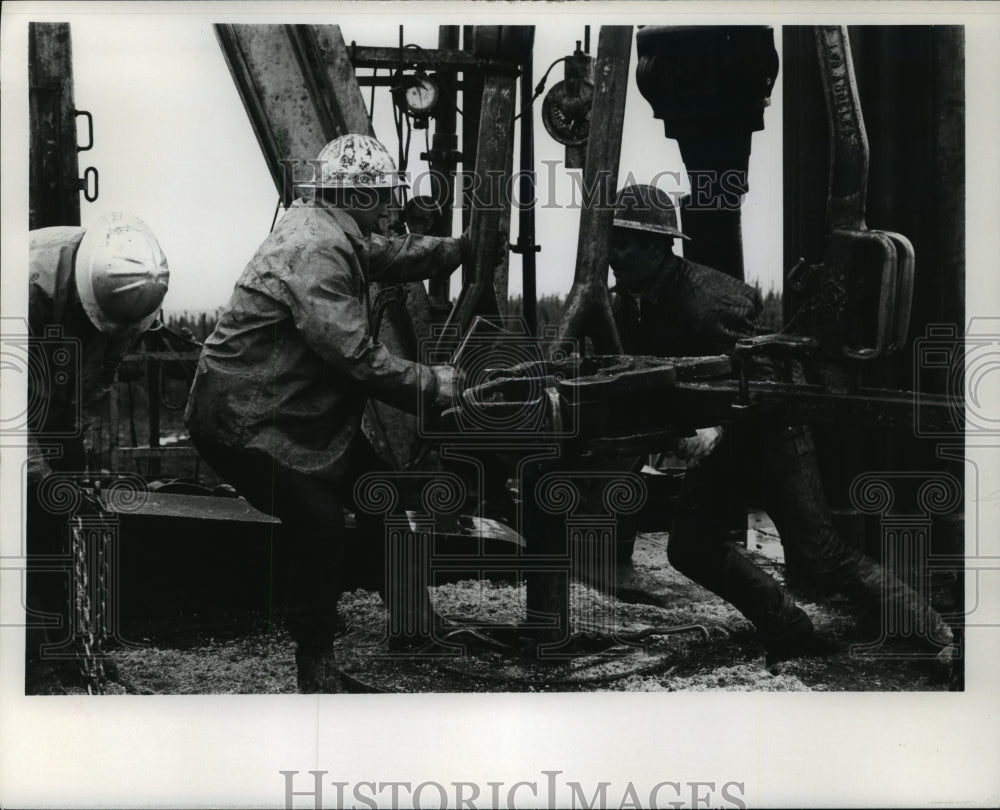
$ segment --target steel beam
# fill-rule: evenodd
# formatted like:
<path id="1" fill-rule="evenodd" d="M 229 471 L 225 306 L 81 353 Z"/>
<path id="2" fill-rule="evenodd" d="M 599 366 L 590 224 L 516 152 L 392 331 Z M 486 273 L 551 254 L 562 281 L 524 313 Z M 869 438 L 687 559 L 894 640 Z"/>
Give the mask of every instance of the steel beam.
<path id="1" fill-rule="evenodd" d="M 474 68 L 463 69 L 462 92 L 462 175 L 467 176 L 474 170 L 476 163 L 482 100 L 483 96 L 483 77 L 479 70 Z M 476 26 L 462 26 L 463 53 L 474 55 L 476 51 Z M 463 185 L 461 189 L 462 225 L 463 230 L 469 229 L 472 210 L 469 191 Z M 468 268 L 462 267 L 462 284 L 464 288 L 470 277 Z"/>
<path id="2" fill-rule="evenodd" d="M 371 132 L 370 119 L 338 26 L 290 25 L 284 27 L 324 132 L 329 140 L 341 134 L 356 132 Z"/>
<path id="3" fill-rule="evenodd" d="M 613 202 L 616 195 L 632 39 L 632 26 L 601 26 L 595 69 L 595 87 L 591 118 L 592 124 L 587 146 L 584 174 L 583 207 L 581 212 L 574 282 L 568 296 L 553 353 L 564 351 L 573 341 L 590 337 L 599 353 L 622 354 L 622 347 L 613 318 L 607 286 L 607 275 L 613 216 Z"/>
<path id="4" fill-rule="evenodd" d="M 473 254 L 468 267 L 468 278 L 444 328 L 448 335 L 465 335 L 477 315 L 498 315 L 504 310 L 498 298 L 497 277 L 501 275 L 505 281 L 508 255 L 506 250 L 510 213 L 506 192 L 510 179 L 513 148 L 513 126 L 516 77 L 504 75 L 495 75 L 485 78 L 479 130 L 480 137 L 476 159 L 475 176 L 479 186 L 470 194 L 472 205 L 469 229 Z"/>
<path id="5" fill-rule="evenodd" d="M 80 226 L 79 170 L 73 87 L 71 37 L 69 23 L 29 23 L 29 75 L 30 131 L 29 154 L 29 228 L 33 229 L 59 225 Z"/>
<path id="6" fill-rule="evenodd" d="M 521 256 L 522 266 L 522 289 L 523 315 L 530 334 L 538 335 L 536 268 L 536 254 L 541 248 L 535 244 L 535 171 L 533 115 L 529 109 L 528 114 L 522 114 L 520 121 L 520 176 L 518 205 L 519 213 L 518 239 L 513 251 Z M 520 104 L 522 111 L 533 93 L 533 60 L 530 54 L 523 63 L 520 81 Z M 532 42 L 535 35 L 532 26 Z"/>
<path id="7" fill-rule="evenodd" d="M 453 212 L 455 193 L 455 172 L 459 156 L 457 134 L 456 70 L 450 69 L 438 70 L 437 79 L 443 90 L 444 98 L 440 100 L 435 116 L 435 127 L 431 151 L 420 156 L 427 160 L 431 175 L 432 198 L 440 204 L 441 215 L 432 234 L 438 236 L 452 236 Z M 428 291 L 435 322 L 445 322 L 450 309 L 450 278 L 429 280 Z M 439 44 L 442 49 L 456 52 L 459 47 L 459 26 L 439 26 Z"/>
<path id="8" fill-rule="evenodd" d="M 311 180 L 314 167 L 306 161 L 314 160 L 328 139 L 310 95 L 302 92 L 305 84 L 295 53 L 283 26 L 217 24 L 215 31 L 224 55 L 283 205 L 287 207 L 295 198 L 294 183 Z"/>
<path id="9" fill-rule="evenodd" d="M 499 58 L 483 57 L 467 51 L 439 49 L 429 49 L 378 47 L 361 47 L 352 43 L 349 50 L 349 57 L 355 68 L 417 68 L 432 69 L 451 68 L 457 70 L 480 70 L 489 73 L 516 75 L 520 66 L 516 61 Z"/>

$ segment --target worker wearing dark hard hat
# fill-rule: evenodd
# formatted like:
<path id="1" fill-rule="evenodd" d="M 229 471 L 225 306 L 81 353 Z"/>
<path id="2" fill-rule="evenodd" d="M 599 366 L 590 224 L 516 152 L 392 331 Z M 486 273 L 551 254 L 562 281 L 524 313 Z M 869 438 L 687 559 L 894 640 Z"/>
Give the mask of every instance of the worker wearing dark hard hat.
<path id="1" fill-rule="evenodd" d="M 27 478 L 28 606 L 33 611 L 27 635 L 27 690 L 64 688 L 80 674 L 66 657 L 69 643 L 67 570 L 44 570 L 55 559 L 69 559 L 69 531 L 65 506 L 78 505 L 74 517 L 86 509 L 86 500 L 71 493 L 88 469 L 83 437 L 87 428 L 95 422 L 125 354 L 154 322 L 168 288 L 169 272 L 163 250 L 146 224 L 129 213 L 111 213 L 89 227 L 49 227 L 29 232 L 29 318 L 31 367 L 42 374 L 29 376 L 29 440 Z M 57 616 L 60 626 L 48 625 L 44 630 L 31 626 L 38 621 L 52 621 Z"/>
<path id="2" fill-rule="evenodd" d="M 344 511 L 353 505 L 353 486 L 360 474 L 383 466 L 361 432 L 362 412 L 370 396 L 415 414 L 421 399 L 427 408 L 446 407 L 453 397 L 453 369 L 448 366 L 429 367 L 394 356 L 370 334 L 368 288 L 370 281 L 413 281 L 448 275 L 461 263 L 466 239 L 417 236 L 386 238 L 373 233 L 401 179 L 385 147 L 373 137 L 352 134 L 336 138 L 320 152 L 321 177 L 304 187 L 315 189 L 313 202 L 298 200 L 292 205 L 246 267 L 213 333 L 205 341 L 185 418 L 195 444 L 209 465 L 259 509 L 280 518 L 287 536 L 282 546 L 287 566 L 284 587 L 289 630 L 294 639 L 300 692 L 341 692 L 333 645 L 337 627 L 336 604 L 344 583 Z M 428 595 L 423 592 L 421 610 L 429 611 Z"/>
<path id="3" fill-rule="evenodd" d="M 892 610 L 926 633 L 915 640 L 944 651 L 952 642 L 952 631 L 925 601 L 876 562 L 846 545 L 834 530 L 819 473 L 811 433 L 804 427 L 759 427 L 752 432 L 734 427 L 709 427 L 680 442 L 678 450 L 688 467 L 670 535 L 668 558 L 676 569 L 733 604 L 756 626 L 770 665 L 786 658 L 831 652 L 832 647 L 816 635 L 810 619 L 778 582 L 756 565 L 737 544 L 729 543 L 726 500 L 736 495 L 735 489 L 757 486 L 762 504 L 778 530 L 788 562 L 819 586 L 849 593 L 873 610 Z M 758 291 L 736 279 L 673 254 L 674 239 L 688 239 L 679 229 L 676 211 L 667 193 L 646 185 L 633 185 L 619 192 L 609 259 L 616 283 L 615 318 L 626 353 L 668 356 L 693 356 L 731 353 L 737 339 L 754 335 L 762 305 Z M 775 379 L 775 366 L 762 360 L 752 372 L 758 379 Z"/>

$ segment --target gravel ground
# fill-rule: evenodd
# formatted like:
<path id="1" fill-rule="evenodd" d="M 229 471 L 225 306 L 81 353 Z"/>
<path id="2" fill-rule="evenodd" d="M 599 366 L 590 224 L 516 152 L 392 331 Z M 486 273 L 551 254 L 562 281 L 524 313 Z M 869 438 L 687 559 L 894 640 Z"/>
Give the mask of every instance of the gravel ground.
<path id="1" fill-rule="evenodd" d="M 396 692 L 699 691 L 912 691 L 956 688 L 955 666 L 907 658 L 885 659 L 851 657 L 846 648 L 876 637 L 846 600 L 810 601 L 803 595 L 798 599 L 820 631 L 845 649 L 825 659 L 798 659 L 769 672 L 751 627 L 731 606 L 674 572 L 664 560 L 665 537 L 658 535 L 641 535 L 632 564 L 638 572 L 653 575 L 662 586 L 655 604 L 637 604 L 610 597 L 580 583 L 572 584 L 573 617 L 602 617 L 618 634 L 609 648 L 595 652 L 592 635 L 578 633 L 572 637 L 579 648 L 572 657 L 545 663 L 523 657 L 512 647 L 493 647 L 479 643 L 455 654 L 421 658 L 392 656 L 383 640 L 384 612 L 378 595 L 360 590 L 345 594 L 339 605 L 345 627 L 338 641 L 338 656 L 352 691 Z M 271 622 L 259 614 L 222 617 L 187 617 L 131 629 L 127 635 L 138 644 L 110 651 L 119 673 L 108 691 L 135 694 L 276 694 L 295 693 L 294 646 L 279 622 Z M 525 586 L 464 580 L 432 589 L 432 599 L 439 614 L 468 623 L 514 625 L 524 617 Z M 698 631 L 648 636 L 640 643 L 625 643 L 621 636 L 650 629 L 693 624 L 704 625 L 710 637 Z M 77 686 L 43 682 L 28 689 L 40 693 L 85 691 Z M 510 629 L 493 634 L 499 639 L 514 640 Z"/>

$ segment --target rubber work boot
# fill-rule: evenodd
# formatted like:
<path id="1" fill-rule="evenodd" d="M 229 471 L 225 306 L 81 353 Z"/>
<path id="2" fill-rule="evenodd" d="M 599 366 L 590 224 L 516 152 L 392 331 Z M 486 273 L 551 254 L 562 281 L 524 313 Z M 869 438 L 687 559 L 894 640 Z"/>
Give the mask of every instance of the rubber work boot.
<path id="1" fill-rule="evenodd" d="M 902 639 L 925 651 L 940 652 L 952 647 L 954 643 L 953 631 L 928 601 L 900 579 L 877 562 L 864 556 L 855 567 L 852 579 L 845 584 L 844 590 L 857 593 L 859 598 L 878 618 L 881 637 Z"/>
<path id="2" fill-rule="evenodd" d="M 295 654 L 297 670 L 297 686 L 300 694 L 331 694 L 344 693 L 345 691 L 335 659 L 333 646 L 317 647 L 299 645 Z"/>
<path id="3" fill-rule="evenodd" d="M 770 668 L 785 660 L 804 657 L 826 657 L 839 651 L 838 645 L 810 630 L 806 633 L 771 643 L 766 649 L 766 666 Z"/>

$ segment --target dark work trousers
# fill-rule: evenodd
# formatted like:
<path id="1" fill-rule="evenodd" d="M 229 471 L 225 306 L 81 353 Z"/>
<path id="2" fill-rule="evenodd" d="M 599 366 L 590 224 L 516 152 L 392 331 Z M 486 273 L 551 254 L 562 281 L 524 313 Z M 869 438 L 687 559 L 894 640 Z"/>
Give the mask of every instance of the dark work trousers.
<path id="1" fill-rule="evenodd" d="M 29 481 L 26 493 L 25 533 L 27 562 L 25 603 L 28 610 L 26 636 L 26 661 L 31 662 L 44 658 L 55 660 L 72 658 L 74 653 L 71 622 L 72 524 L 74 516 L 88 517 L 92 511 L 73 481 L 85 468 L 86 463 L 83 445 L 79 440 L 62 441 L 60 454 L 49 463 L 54 475 L 66 477 L 45 495 L 45 487 L 38 481 Z"/>
<path id="2" fill-rule="evenodd" d="M 343 482 L 335 482 L 281 467 L 264 455 L 227 447 L 194 437 L 196 448 L 208 465 L 260 511 L 278 517 L 282 524 L 277 550 L 278 592 L 287 614 L 286 621 L 290 635 L 300 646 L 323 647 L 331 645 L 337 632 L 337 601 L 348 584 L 356 581 L 348 576 L 345 522 L 345 511 L 354 506 L 353 483 L 364 473 L 388 469 L 367 441 L 359 440 L 352 449 L 351 470 Z M 382 519 L 358 513 L 358 531 L 366 545 L 366 557 L 373 570 L 381 573 L 384 550 L 384 523 Z"/>
<path id="3" fill-rule="evenodd" d="M 61 659 L 72 655 L 71 643 L 71 578 L 72 568 L 71 515 L 49 508 L 39 500 L 39 484 L 28 485 L 26 504 L 27 584 L 26 605 L 28 609 L 26 636 L 26 661 L 31 662 L 43 659 Z M 72 490 L 66 487 L 62 493 L 68 497 Z"/>
<path id="4" fill-rule="evenodd" d="M 949 632 L 938 614 L 910 588 L 859 551 L 846 545 L 834 529 L 820 476 L 811 432 L 804 426 L 755 426 L 752 430 L 738 426 L 730 429 L 715 451 L 686 473 L 668 548 L 669 559 L 676 569 L 731 603 L 755 625 L 765 646 L 783 643 L 811 630 L 811 622 L 777 581 L 757 566 L 742 546 L 727 541 L 728 522 L 723 504 L 755 494 L 777 528 L 788 562 L 815 585 L 829 591 L 842 590 L 872 610 L 892 610 L 910 615 L 919 627 L 927 628 L 930 637 L 944 643 Z"/>

